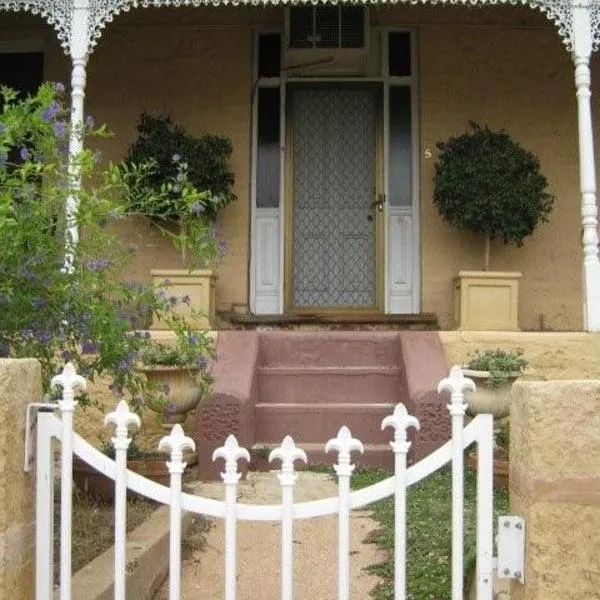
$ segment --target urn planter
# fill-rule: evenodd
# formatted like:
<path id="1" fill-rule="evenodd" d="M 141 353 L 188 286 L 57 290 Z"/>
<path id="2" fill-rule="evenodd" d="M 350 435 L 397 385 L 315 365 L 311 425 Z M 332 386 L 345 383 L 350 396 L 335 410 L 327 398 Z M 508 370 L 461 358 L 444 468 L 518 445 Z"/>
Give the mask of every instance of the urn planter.
<path id="1" fill-rule="evenodd" d="M 477 390 L 466 392 L 464 401 L 468 404 L 466 413 L 473 417 L 479 414 L 492 414 L 496 420 L 510 415 L 510 393 L 512 385 L 517 378 L 521 376 L 521 373 L 517 372 L 510 373 L 506 382 L 493 385 L 490 384 L 491 373 L 488 371 L 480 371 L 467 369 L 463 369 L 464 376 L 473 380 Z"/>
<path id="2" fill-rule="evenodd" d="M 151 396 L 145 397 L 145 405 L 151 410 L 159 414 L 163 421 L 162 426 L 170 430 L 175 423 L 184 424 L 187 414 L 196 408 L 202 396 L 201 390 L 194 377 L 198 372 L 197 368 L 182 366 L 158 365 L 143 367 L 147 380 L 158 390 L 157 397 Z"/>

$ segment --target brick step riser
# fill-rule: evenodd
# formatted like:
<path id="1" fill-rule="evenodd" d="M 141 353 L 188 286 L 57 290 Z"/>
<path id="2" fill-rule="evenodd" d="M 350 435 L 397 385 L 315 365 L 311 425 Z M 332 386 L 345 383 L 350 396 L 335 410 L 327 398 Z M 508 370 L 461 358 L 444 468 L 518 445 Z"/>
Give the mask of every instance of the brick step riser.
<path id="1" fill-rule="evenodd" d="M 298 372 L 282 374 L 264 373 L 259 373 L 258 382 L 258 397 L 261 403 L 295 403 L 300 404 L 323 403 L 386 403 L 395 404 L 404 400 L 402 380 L 399 373 L 341 374 L 319 374 Z"/>
<path id="2" fill-rule="evenodd" d="M 349 427 L 354 437 L 365 443 L 384 444 L 394 438 L 391 429 L 381 432 L 381 421 L 393 412 L 393 407 L 385 406 L 346 405 L 342 406 L 331 404 L 325 406 L 266 404 L 260 403 L 255 406 L 255 439 L 270 443 L 280 443 L 286 435 L 290 435 L 299 445 L 303 442 L 324 444 L 330 439 L 336 436 L 339 429 L 344 425 Z"/>

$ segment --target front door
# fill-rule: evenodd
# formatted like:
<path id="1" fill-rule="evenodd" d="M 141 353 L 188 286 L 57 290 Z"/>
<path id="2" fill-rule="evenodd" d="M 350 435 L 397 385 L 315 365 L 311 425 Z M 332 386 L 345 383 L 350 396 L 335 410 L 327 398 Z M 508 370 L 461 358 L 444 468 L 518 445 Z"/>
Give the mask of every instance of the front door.
<path id="1" fill-rule="evenodd" d="M 377 190 L 376 174 L 378 117 L 381 100 L 376 86 L 336 85 L 299 85 L 289 87 L 289 122 L 291 126 L 291 224 L 288 229 L 292 239 L 288 249 L 292 259 L 288 263 L 288 305 L 290 310 L 300 312 L 378 310 L 377 228 L 383 214 L 376 210 Z"/>

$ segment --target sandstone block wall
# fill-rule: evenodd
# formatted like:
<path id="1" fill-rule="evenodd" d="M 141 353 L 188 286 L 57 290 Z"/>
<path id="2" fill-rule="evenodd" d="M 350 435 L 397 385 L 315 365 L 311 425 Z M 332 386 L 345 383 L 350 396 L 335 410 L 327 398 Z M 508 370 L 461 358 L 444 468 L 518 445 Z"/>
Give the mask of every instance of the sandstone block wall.
<path id="1" fill-rule="evenodd" d="M 510 478 L 511 512 L 526 519 L 526 552 L 525 585 L 513 581 L 510 600 L 588 600 L 600 597 L 600 572 L 597 559 L 600 549 L 600 380 L 578 381 L 517 382 L 513 388 L 513 401 L 511 409 L 511 435 Z"/>
<path id="2" fill-rule="evenodd" d="M 34 590 L 35 521 L 34 490 L 34 473 L 25 474 L 23 470 L 26 408 L 29 403 L 41 400 L 42 395 L 40 366 L 36 360 L 30 359 L 13 360 L 3 358 L 0 362 L 0 598 L 13 598 L 21 600 L 33 600 Z"/>

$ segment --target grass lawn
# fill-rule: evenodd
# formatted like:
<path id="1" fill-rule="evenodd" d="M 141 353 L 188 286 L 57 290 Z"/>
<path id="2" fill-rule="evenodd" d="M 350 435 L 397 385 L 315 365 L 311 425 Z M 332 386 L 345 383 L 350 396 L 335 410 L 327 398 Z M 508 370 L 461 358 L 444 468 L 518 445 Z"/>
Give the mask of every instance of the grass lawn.
<path id="1" fill-rule="evenodd" d="M 407 520 L 408 524 L 407 545 L 408 550 L 407 565 L 407 598 L 413 600 L 446 600 L 451 598 L 451 469 L 446 467 L 408 489 Z M 372 505 L 374 517 L 382 527 L 373 540 L 388 552 L 388 557 L 383 563 L 371 566 L 372 571 L 381 578 L 381 583 L 372 593 L 376 600 L 393 600 L 394 501 L 391 497 Z M 465 468 L 465 577 L 475 564 L 476 503 L 476 475 L 474 471 Z M 366 487 L 391 475 L 385 471 L 368 470 L 357 470 L 352 479 L 352 484 L 355 489 Z M 495 494 L 494 507 L 496 515 L 508 513 L 508 490 L 496 490 Z"/>

